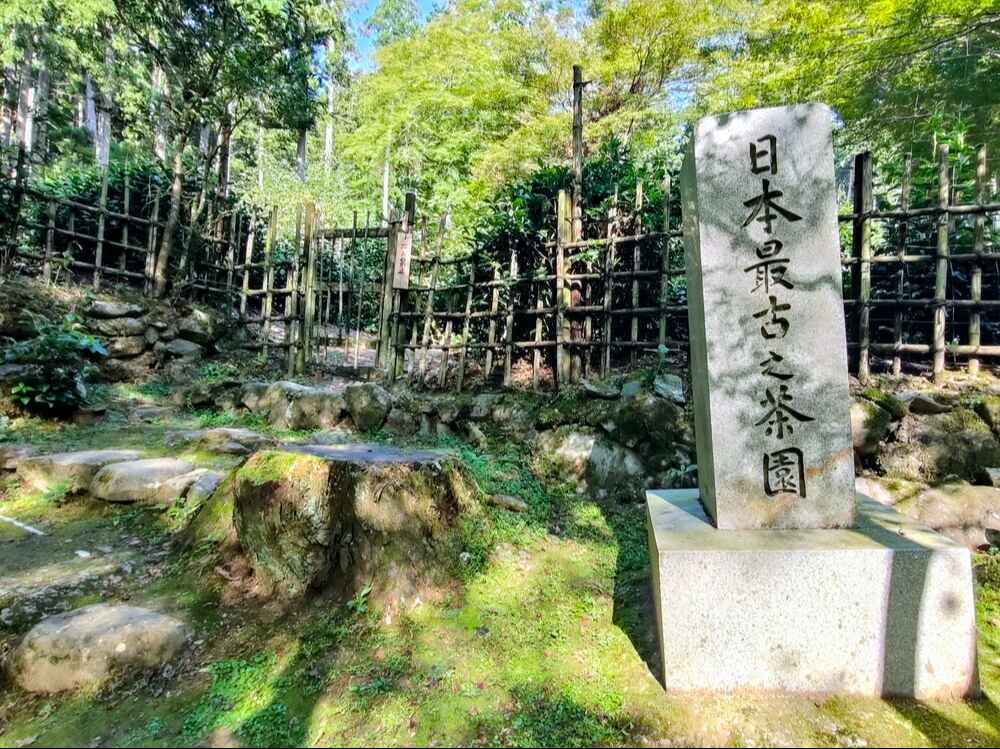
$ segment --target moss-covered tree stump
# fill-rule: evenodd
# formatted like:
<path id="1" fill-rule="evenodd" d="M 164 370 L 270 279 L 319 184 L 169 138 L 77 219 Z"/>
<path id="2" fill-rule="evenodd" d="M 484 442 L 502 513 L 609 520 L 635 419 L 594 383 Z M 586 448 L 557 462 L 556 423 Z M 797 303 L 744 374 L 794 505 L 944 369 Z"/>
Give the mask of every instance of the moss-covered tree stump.
<path id="1" fill-rule="evenodd" d="M 423 585 L 444 572 L 454 548 L 452 533 L 457 516 L 473 509 L 473 495 L 456 458 L 436 451 L 407 451 L 380 445 L 344 445 L 258 451 L 234 474 L 234 522 L 239 542 L 251 560 L 259 577 L 281 595 L 293 596 L 328 585 L 349 594 L 370 585 L 375 590 L 398 598 L 417 597 Z"/>

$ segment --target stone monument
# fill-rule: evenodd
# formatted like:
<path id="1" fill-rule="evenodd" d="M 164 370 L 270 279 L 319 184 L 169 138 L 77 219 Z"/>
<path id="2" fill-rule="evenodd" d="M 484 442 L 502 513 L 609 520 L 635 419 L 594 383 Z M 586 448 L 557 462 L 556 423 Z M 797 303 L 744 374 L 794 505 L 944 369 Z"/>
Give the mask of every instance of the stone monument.
<path id="1" fill-rule="evenodd" d="M 697 124 L 684 160 L 682 190 L 699 489 L 647 493 L 649 543 L 665 687 L 677 690 L 755 689 L 815 693 L 899 694 L 927 698 L 957 698 L 978 692 L 972 568 L 968 550 L 855 493 L 830 109 L 809 104 L 706 117 Z"/>

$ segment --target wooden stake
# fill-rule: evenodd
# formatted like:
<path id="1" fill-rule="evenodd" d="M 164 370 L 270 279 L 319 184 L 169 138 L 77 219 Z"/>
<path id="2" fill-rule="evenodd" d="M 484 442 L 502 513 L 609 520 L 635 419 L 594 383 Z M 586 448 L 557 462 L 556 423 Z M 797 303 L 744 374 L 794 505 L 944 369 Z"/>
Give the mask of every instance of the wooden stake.
<path id="1" fill-rule="evenodd" d="M 908 222 L 905 214 L 898 225 L 898 232 L 897 255 L 899 261 L 897 271 L 896 295 L 897 303 L 901 302 L 905 293 L 906 264 L 902 261 L 905 256 L 908 240 Z M 892 371 L 894 376 L 900 376 L 902 372 L 902 364 L 903 326 L 904 321 L 903 308 L 901 304 L 897 304 L 894 319 L 894 342 L 895 350 L 893 358 Z M 904 168 L 902 178 L 900 207 L 903 212 L 907 211 L 909 207 L 912 177 L 912 153 L 907 153 L 904 160 Z"/>
<path id="2" fill-rule="evenodd" d="M 660 289 L 659 300 L 660 306 L 658 336 L 658 345 L 666 348 L 666 325 L 667 319 L 666 310 L 669 299 L 670 235 L 671 206 L 670 202 L 671 178 L 669 174 L 664 175 L 663 229 L 664 235 L 660 266 Z"/>
<path id="3" fill-rule="evenodd" d="M 571 301 L 571 291 L 566 279 L 564 246 L 571 241 L 572 231 L 569 200 L 565 191 L 560 190 L 558 194 L 557 211 L 556 260 L 556 318 L 557 341 L 556 351 L 557 373 L 557 388 L 567 385 L 571 382 L 571 358 L 570 354 L 571 334 L 571 324 L 566 311 Z"/>
<path id="4" fill-rule="evenodd" d="M 977 151 L 976 174 L 976 202 L 981 205 L 987 203 L 989 186 L 987 176 L 987 145 L 981 145 Z M 979 307 L 974 306 L 970 309 L 968 340 L 969 345 L 978 348 L 981 344 L 981 315 Z M 978 257 L 971 269 L 970 285 L 971 301 L 975 304 L 982 300 L 982 265 Z M 978 256 L 985 252 L 986 218 L 985 213 L 978 213 L 975 220 L 974 239 L 974 252 Z M 977 375 L 980 370 L 980 359 L 976 356 L 970 356 L 968 363 L 968 371 L 970 375 Z"/>
<path id="5" fill-rule="evenodd" d="M 99 203 L 97 235 L 97 241 L 93 277 L 93 289 L 98 290 L 101 284 L 101 276 L 107 205 L 108 181 L 108 168 L 103 168 L 102 174 Z"/>
<path id="6" fill-rule="evenodd" d="M 855 156 L 854 169 L 854 223 L 852 237 L 853 252 L 858 261 L 856 283 L 858 310 L 858 332 L 859 350 L 857 371 L 859 380 L 864 383 L 870 380 L 870 315 L 871 277 L 871 228 L 866 214 L 873 208 L 872 175 L 872 157 L 870 152 L 865 152 Z"/>
<path id="7" fill-rule="evenodd" d="M 945 366 L 946 316 L 946 299 L 949 264 L 948 254 L 949 248 L 949 229 L 950 219 L 947 212 L 942 212 L 938 218 L 937 237 L 937 257 L 935 279 L 935 300 L 932 347 L 933 357 L 933 376 L 936 382 L 943 378 Z M 946 209 L 950 202 L 951 181 L 949 169 L 949 145 L 939 143 L 938 150 L 939 167 L 938 174 L 938 202 L 940 208 Z"/>

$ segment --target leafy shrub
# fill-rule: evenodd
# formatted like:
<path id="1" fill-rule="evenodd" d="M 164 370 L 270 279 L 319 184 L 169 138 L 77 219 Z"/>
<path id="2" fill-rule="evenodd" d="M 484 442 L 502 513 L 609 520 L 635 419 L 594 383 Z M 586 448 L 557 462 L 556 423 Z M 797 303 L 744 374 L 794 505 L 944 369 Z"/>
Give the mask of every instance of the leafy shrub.
<path id="1" fill-rule="evenodd" d="M 27 365 L 23 374 L 10 385 L 9 399 L 23 409 L 49 415 L 58 415 L 71 412 L 87 401 L 88 394 L 86 382 L 96 369 L 91 360 L 95 357 L 107 356 L 107 351 L 99 340 L 85 332 L 77 316 L 70 314 L 57 322 L 38 316 L 32 316 L 36 333 L 35 337 L 22 341 L 9 340 L 3 352 L 3 363 Z"/>

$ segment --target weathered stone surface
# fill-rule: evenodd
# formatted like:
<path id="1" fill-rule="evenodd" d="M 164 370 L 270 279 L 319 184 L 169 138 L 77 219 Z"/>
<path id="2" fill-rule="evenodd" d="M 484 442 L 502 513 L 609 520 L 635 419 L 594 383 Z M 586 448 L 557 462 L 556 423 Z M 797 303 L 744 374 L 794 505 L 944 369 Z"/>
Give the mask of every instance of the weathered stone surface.
<path id="1" fill-rule="evenodd" d="M 132 410 L 128 416 L 129 421 L 133 422 L 146 423 L 159 421 L 171 416 L 173 412 L 170 408 L 159 406 L 147 405 L 149 406 L 141 406 Z"/>
<path id="2" fill-rule="evenodd" d="M 986 478 L 989 486 L 996 487 L 1000 487 L 1000 467 L 988 467 L 983 469 Z"/>
<path id="3" fill-rule="evenodd" d="M 720 530 L 712 526 L 697 498 L 697 489 L 647 494 L 649 543 L 663 674 L 668 691 L 728 691 L 741 689 L 809 693 L 849 693 L 874 696 L 911 696 L 921 700 L 957 699 L 978 694 L 974 589 L 969 550 L 860 496 L 857 529 L 811 529 L 782 531 Z"/>
<path id="4" fill-rule="evenodd" d="M 637 453 L 611 441 L 596 432 L 569 428 L 560 428 L 540 433 L 537 438 L 537 456 L 542 460 L 552 461 L 567 478 L 575 479 L 580 487 L 586 489 L 599 497 L 616 496 L 626 499 L 631 499 L 641 495 L 645 488 L 644 483 L 645 466 Z"/>
<path id="5" fill-rule="evenodd" d="M 344 392 L 346 407 L 357 429 L 363 432 L 374 432 L 382 427 L 392 406 L 392 395 L 379 385 L 372 383 L 361 383 L 347 386 Z"/>
<path id="6" fill-rule="evenodd" d="M 902 399 L 906 404 L 910 413 L 918 415 L 930 415 L 946 413 L 952 410 L 949 405 L 941 403 L 932 397 L 922 393 L 913 393 L 907 398 Z"/>
<path id="7" fill-rule="evenodd" d="M 229 454 L 246 454 L 262 448 L 276 444 L 277 440 L 270 436 L 261 434 L 250 429 L 240 428 L 220 427 L 176 432 L 167 435 L 166 441 L 168 446 L 175 447 L 185 445 L 195 446 L 211 451 Z"/>
<path id="8" fill-rule="evenodd" d="M 215 316 L 205 310 L 193 309 L 190 314 L 178 321 L 177 325 L 178 337 L 204 345 L 211 345 L 218 337 L 219 324 Z"/>
<path id="9" fill-rule="evenodd" d="M 168 505 L 185 493 L 189 485 L 196 477 L 188 475 L 195 469 L 193 465 L 185 461 L 172 458 L 153 458 L 110 464 L 100 469 L 91 483 L 90 492 L 94 497 L 113 502 L 131 502 L 154 505 Z"/>
<path id="10" fill-rule="evenodd" d="M 242 401 L 251 412 L 266 416 L 272 425 L 282 429 L 306 430 L 332 428 L 342 420 L 346 408 L 344 398 L 326 389 L 302 385 L 291 381 L 280 381 L 272 383 L 250 383 L 243 387 Z"/>
<path id="11" fill-rule="evenodd" d="M 935 487 L 928 487 L 917 495 L 901 499 L 894 504 L 895 508 L 907 516 L 947 536 L 957 542 L 975 548 L 987 542 L 986 535 L 988 529 L 1000 529 L 1000 489 L 990 486 L 977 486 L 962 482 L 951 482 Z"/>
<path id="12" fill-rule="evenodd" d="M 217 471 L 202 468 L 193 470 L 188 476 L 193 478 L 188 487 L 184 497 L 188 505 L 200 505 L 209 498 L 225 479 L 225 475 Z"/>
<path id="13" fill-rule="evenodd" d="M 38 450 L 35 446 L 24 444 L 0 444 L 0 470 L 12 471 L 16 470 L 18 464 L 23 460 L 37 454 Z"/>
<path id="14" fill-rule="evenodd" d="M 869 476 L 858 476 L 855 482 L 857 492 L 885 506 L 893 506 L 902 501 L 916 497 L 927 488 L 925 484 L 898 479 Z"/>
<path id="15" fill-rule="evenodd" d="M 143 315 L 145 310 L 141 305 L 122 302 L 98 300 L 94 300 L 87 308 L 85 313 L 88 317 L 101 318 L 137 317 Z"/>
<path id="16" fill-rule="evenodd" d="M 125 461 L 133 461 L 142 458 L 142 452 L 134 450 L 95 450 L 91 451 L 68 452 L 30 457 L 20 461 L 17 467 L 17 475 L 25 484 L 39 491 L 45 491 L 63 485 L 67 492 L 74 493 L 87 490 L 92 480 L 99 470 L 108 465 Z"/>
<path id="17" fill-rule="evenodd" d="M 611 383 L 595 383 L 588 380 L 581 380 L 581 386 L 584 393 L 590 397 L 605 400 L 613 400 L 621 397 L 621 391 L 619 387 Z"/>
<path id="18" fill-rule="evenodd" d="M 138 336 L 117 337 L 108 339 L 106 347 L 108 351 L 108 355 L 113 358 L 119 358 L 136 356 L 140 354 L 145 350 L 146 346 L 145 338 L 140 335 Z"/>
<path id="19" fill-rule="evenodd" d="M 859 456 L 870 455 L 876 452 L 881 441 L 887 435 L 891 422 L 891 415 L 879 406 L 867 400 L 861 399 L 856 399 L 851 404 L 850 411 L 852 438 L 854 449 Z"/>
<path id="20" fill-rule="evenodd" d="M 134 381 L 148 378 L 159 361 L 153 351 L 146 351 L 138 355 L 126 358 L 109 358 L 102 362 L 101 369 L 104 379 L 114 382 Z"/>
<path id="21" fill-rule="evenodd" d="M 654 381 L 654 391 L 656 395 L 671 401 L 678 405 L 684 405 L 686 402 L 684 384 L 683 380 L 678 375 L 667 373 L 656 377 Z"/>
<path id="22" fill-rule="evenodd" d="M 186 359 L 198 359 L 202 357 L 204 350 L 202 346 L 195 342 L 180 338 L 176 338 L 166 342 L 160 341 L 155 345 L 154 350 L 161 353 Z"/>
<path id="23" fill-rule="evenodd" d="M 1000 465 L 1000 444 L 986 424 L 967 408 L 957 408 L 950 413 L 925 416 L 907 416 L 900 423 L 893 442 L 888 443 L 878 456 L 878 461 L 884 473 L 890 476 L 929 483 L 937 483 L 952 474 L 968 480 L 975 480 L 981 466 Z"/>
<path id="24" fill-rule="evenodd" d="M 701 499 L 720 529 L 850 527 L 854 511 L 854 478 L 840 257 L 830 109 L 815 103 L 707 117 L 697 123 L 682 170 L 692 372 Z"/>
<path id="25" fill-rule="evenodd" d="M 109 337 L 132 336 L 142 336 L 146 331 L 147 325 L 140 319 L 131 316 L 107 319 L 98 318 L 90 320 L 87 324 L 88 329 L 99 335 Z"/>
<path id="26" fill-rule="evenodd" d="M 385 446 L 359 444 L 339 446 L 306 446 L 278 451 L 264 451 L 254 454 L 234 475 L 235 508 L 234 519 L 239 541 L 251 558 L 259 575 L 274 584 L 276 592 L 293 596 L 331 582 L 348 590 L 367 582 L 396 590 L 394 595 L 411 596 L 424 573 L 433 575 L 439 564 L 426 565 L 427 557 L 437 554 L 455 516 L 468 504 L 469 496 L 456 462 L 449 455 L 431 451 L 405 451 Z"/>
<path id="27" fill-rule="evenodd" d="M 994 395 L 987 395 L 980 401 L 975 404 L 974 410 L 995 433 L 1000 433 L 1000 396 Z"/>
<path id="28" fill-rule="evenodd" d="M 25 691 L 52 693 L 101 684 L 114 670 L 126 668 L 153 668 L 168 662 L 180 653 L 190 635 L 182 621 L 150 610 L 124 605 L 95 604 L 44 619 L 29 632 L 15 652 L 10 667 L 12 677 Z"/>

